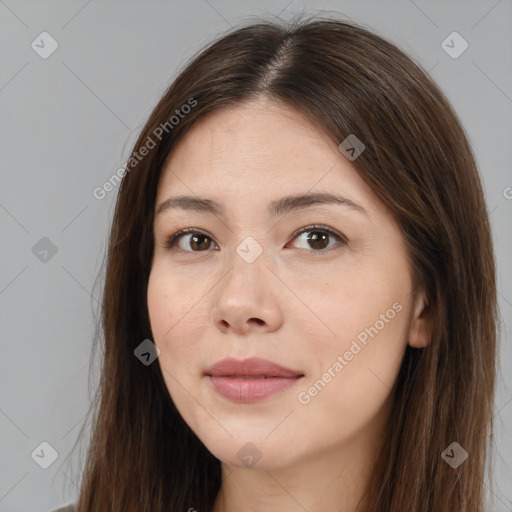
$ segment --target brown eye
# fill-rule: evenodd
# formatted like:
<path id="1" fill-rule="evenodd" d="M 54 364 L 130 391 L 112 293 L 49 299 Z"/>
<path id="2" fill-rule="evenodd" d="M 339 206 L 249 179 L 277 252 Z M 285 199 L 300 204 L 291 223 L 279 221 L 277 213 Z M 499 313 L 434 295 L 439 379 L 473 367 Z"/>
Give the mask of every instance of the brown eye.
<path id="1" fill-rule="evenodd" d="M 209 249 L 212 243 L 212 239 L 207 235 L 191 228 L 187 228 L 179 231 L 168 238 L 165 245 L 168 248 L 173 248 L 178 243 L 179 249 L 190 252 L 201 252 Z M 179 246 L 183 238 L 185 241 L 184 246 Z M 185 238 L 189 237 L 187 242 Z"/>
<path id="2" fill-rule="evenodd" d="M 312 248 L 317 249 L 325 249 L 328 244 L 329 240 L 329 234 L 316 231 L 312 231 L 314 232 L 310 232 L 310 236 L 307 237 L 308 241 Z"/>
<path id="3" fill-rule="evenodd" d="M 329 228 L 318 226 L 308 226 L 310 227 L 302 228 L 292 235 L 294 239 L 299 237 L 301 235 L 306 234 L 307 236 L 303 238 L 305 244 L 301 248 L 307 249 L 310 248 L 315 250 L 309 252 L 327 252 L 332 247 L 336 245 L 345 245 L 348 241 L 339 234 Z M 338 244 L 334 244 L 329 247 L 329 243 L 332 238 L 339 243 Z"/>
<path id="4" fill-rule="evenodd" d="M 300 235 L 307 234 L 303 239 L 305 245 L 299 248 L 314 250 L 308 252 L 319 253 L 329 252 L 332 247 L 346 245 L 347 241 L 342 235 L 329 228 L 321 226 L 310 226 L 296 231 L 292 236 L 292 239 L 298 238 Z M 193 228 L 185 228 L 168 237 L 164 247 L 169 249 L 174 248 L 178 242 L 178 249 L 188 252 L 203 252 L 209 250 L 212 246 L 213 239 L 207 235 Z M 332 240 L 337 243 L 329 244 Z M 181 245 L 182 239 L 186 241 Z"/>
<path id="5" fill-rule="evenodd" d="M 208 249 L 211 244 L 211 239 L 209 239 L 206 235 L 200 234 L 196 234 L 191 236 L 190 241 L 190 247 L 191 247 L 195 250 L 201 251 L 202 250 Z"/>

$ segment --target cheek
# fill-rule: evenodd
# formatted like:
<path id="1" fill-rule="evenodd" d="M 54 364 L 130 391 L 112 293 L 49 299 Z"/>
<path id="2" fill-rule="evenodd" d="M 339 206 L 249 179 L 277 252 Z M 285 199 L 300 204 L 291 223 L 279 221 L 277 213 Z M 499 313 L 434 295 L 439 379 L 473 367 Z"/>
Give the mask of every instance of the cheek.
<path id="1" fill-rule="evenodd" d="M 198 325 L 194 321 L 194 317 L 197 313 L 193 308 L 193 304 L 198 301 L 191 301 L 186 293 L 183 293 L 182 285 L 175 279 L 171 279 L 164 273 L 152 271 L 149 280 L 147 294 L 148 308 L 152 332 L 154 337 L 153 341 L 160 350 L 160 354 L 157 360 L 170 397 L 182 415 L 189 416 L 193 410 L 193 405 L 186 390 L 193 389 L 191 381 L 197 368 L 197 355 L 199 348 L 197 344 L 200 339 L 196 331 Z"/>
<path id="2" fill-rule="evenodd" d="M 310 353 L 309 368 L 309 378 L 302 389 L 307 393 L 303 400 L 325 404 L 337 402 L 348 410 L 357 409 L 377 398 L 377 402 L 385 398 L 387 392 L 394 384 L 407 343 L 407 332 L 410 306 L 408 274 L 385 272 L 383 268 L 376 266 L 363 272 L 337 273 L 324 288 L 322 295 L 315 304 L 315 309 L 324 324 L 315 337 L 308 338 L 308 347 L 303 347 Z"/>
<path id="3" fill-rule="evenodd" d="M 166 273 L 156 270 L 151 272 L 148 284 L 147 298 L 150 321 L 154 342 L 160 350 L 159 360 L 161 367 L 173 375 L 182 374 L 190 368 L 199 351 L 197 345 L 202 337 L 197 334 L 202 325 L 200 318 L 204 315 L 200 306 L 201 291 L 189 288 L 174 276 L 170 278 Z"/>
<path id="4" fill-rule="evenodd" d="M 329 274 L 330 278 L 323 285 L 320 289 L 306 285 L 302 286 L 305 302 L 309 302 L 312 312 L 316 314 L 317 320 L 323 324 L 322 330 L 326 346 L 342 350 L 344 344 L 359 336 L 360 341 L 364 344 L 365 339 L 371 339 L 369 330 L 374 334 L 376 329 L 379 333 L 387 332 L 392 339 L 400 331 L 401 321 L 406 316 L 404 312 L 408 302 L 409 283 L 407 277 L 378 267 L 367 267 L 359 271 L 355 270 L 348 272 L 339 271 Z"/>
<path id="5" fill-rule="evenodd" d="M 178 272 L 174 269 L 168 269 L 163 265 L 155 265 L 150 273 L 147 292 L 147 298 L 148 308 L 153 335 L 161 341 L 171 340 L 177 331 L 186 332 L 182 325 L 195 325 L 196 319 L 203 306 L 202 302 L 208 290 L 208 285 L 182 272 Z"/>
<path id="6" fill-rule="evenodd" d="M 355 320 L 340 314 L 335 318 L 338 336 L 329 343 L 324 339 L 324 346 L 317 344 L 311 355 L 309 377 L 297 391 L 297 421 L 290 424 L 292 431 L 289 436 L 299 436 L 302 429 L 307 425 L 309 430 L 322 432 L 325 439 L 349 438 L 381 421 L 387 413 L 386 409 L 390 404 L 392 389 L 398 374 L 406 345 L 406 312 L 404 307 L 385 323 L 375 312 L 386 314 L 388 304 L 383 300 L 384 308 L 367 305 L 369 310 Z M 342 330 L 350 322 L 350 329 Z"/>

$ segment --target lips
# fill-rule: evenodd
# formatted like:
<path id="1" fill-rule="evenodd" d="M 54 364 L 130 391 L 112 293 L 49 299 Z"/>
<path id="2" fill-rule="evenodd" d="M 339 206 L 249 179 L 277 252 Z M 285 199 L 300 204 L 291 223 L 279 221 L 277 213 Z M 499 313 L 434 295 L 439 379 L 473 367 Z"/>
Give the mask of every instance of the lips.
<path id="1" fill-rule="evenodd" d="M 205 375 L 209 380 L 213 388 L 218 394 L 231 401 L 241 403 L 249 403 L 261 400 L 282 392 L 294 386 L 304 376 L 301 372 L 287 368 L 271 361 L 259 358 L 240 360 L 229 358 L 218 362 L 208 369 Z"/>
<path id="2" fill-rule="evenodd" d="M 293 378 L 303 376 L 302 372 L 290 369 L 268 360 L 260 358 L 251 358 L 243 360 L 239 360 L 232 358 L 227 358 L 216 363 L 206 371 L 206 375 L 217 377 L 234 377 L 257 378 L 270 378 L 274 377 L 289 378 Z"/>

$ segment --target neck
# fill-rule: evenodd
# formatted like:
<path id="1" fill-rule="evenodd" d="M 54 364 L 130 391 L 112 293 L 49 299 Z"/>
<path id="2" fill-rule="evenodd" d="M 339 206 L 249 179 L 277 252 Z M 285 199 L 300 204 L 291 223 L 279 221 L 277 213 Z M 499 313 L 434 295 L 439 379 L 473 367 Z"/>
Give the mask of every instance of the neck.
<path id="1" fill-rule="evenodd" d="M 375 436 L 375 430 L 372 437 L 360 431 L 356 439 L 352 438 L 341 446 L 331 448 L 324 453 L 319 453 L 292 466 L 273 469 L 261 469 L 230 466 L 222 462 L 222 483 L 213 508 L 212 512 L 267 512 L 279 510 L 290 512 L 356 512 L 357 506 L 365 491 L 374 461 L 380 447 L 381 435 Z"/>

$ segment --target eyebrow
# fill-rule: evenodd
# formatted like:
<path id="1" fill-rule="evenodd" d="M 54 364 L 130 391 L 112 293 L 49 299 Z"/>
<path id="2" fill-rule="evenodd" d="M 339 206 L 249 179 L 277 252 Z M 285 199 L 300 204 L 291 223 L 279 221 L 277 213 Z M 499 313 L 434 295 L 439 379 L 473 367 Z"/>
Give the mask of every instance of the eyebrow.
<path id="1" fill-rule="evenodd" d="M 350 199 L 346 197 L 330 193 L 308 193 L 283 197 L 270 203 L 267 208 L 266 213 L 273 217 L 286 214 L 292 211 L 305 209 L 317 205 L 342 205 L 368 216 L 368 212 L 361 206 L 355 203 Z M 225 212 L 224 207 L 220 204 L 210 199 L 191 196 L 178 196 L 171 197 L 159 204 L 156 210 L 157 215 L 161 214 L 172 209 L 181 209 L 191 211 L 203 212 L 222 216 Z"/>

